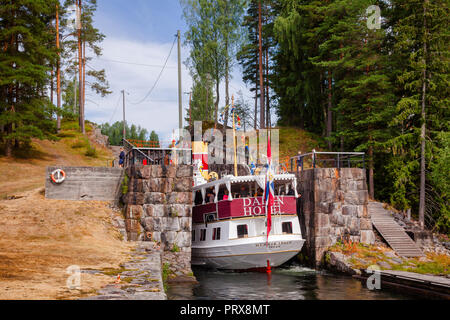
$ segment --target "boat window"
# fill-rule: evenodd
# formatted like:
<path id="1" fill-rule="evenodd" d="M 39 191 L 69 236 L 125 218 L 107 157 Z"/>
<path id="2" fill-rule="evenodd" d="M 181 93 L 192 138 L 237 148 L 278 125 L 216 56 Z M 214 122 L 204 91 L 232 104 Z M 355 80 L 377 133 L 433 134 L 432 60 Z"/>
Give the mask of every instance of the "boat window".
<path id="1" fill-rule="evenodd" d="M 192 230 L 192 241 L 195 241 L 195 230 Z"/>
<path id="2" fill-rule="evenodd" d="M 283 234 L 291 234 L 293 233 L 292 228 L 292 222 L 284 222 L 282 225 L 282 230 Z"/>
<path id="3" fill-rule="evenodd" d="M 206 229 L 201 229 L 201 232 L 200 241 L 205 241 L 206 239 Z"/>
<path id="4" fill-rule="evenodd" d="M 246 225 L 239 225 L 238 224 L 237 229 L 238 238 L 247 238 L 248 236 L 248 226 Z"/>
<path id="5" fill-rule="evenodd" d="M 221 228 L 214 228 L 213 231 L 213 240 L 220 240 L 221 232 Z"/>

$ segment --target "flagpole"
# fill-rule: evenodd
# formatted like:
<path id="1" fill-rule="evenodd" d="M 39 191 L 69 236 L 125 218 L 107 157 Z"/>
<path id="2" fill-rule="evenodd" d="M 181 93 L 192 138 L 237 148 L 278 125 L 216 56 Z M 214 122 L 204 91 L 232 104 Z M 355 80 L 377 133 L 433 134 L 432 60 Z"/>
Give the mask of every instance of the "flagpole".
<path id="1" fill-rule="evenodd" d="M 235 118 L 234 99 L 234 94 L 232 97 L 232 105 L 233 115 L 232 113 L 233 121 L 233 134 L 234 152 L 234 174 L 236 178 L 238 176 L 237 163 L 237 154 L 236 137 L 236 133 Z"/>

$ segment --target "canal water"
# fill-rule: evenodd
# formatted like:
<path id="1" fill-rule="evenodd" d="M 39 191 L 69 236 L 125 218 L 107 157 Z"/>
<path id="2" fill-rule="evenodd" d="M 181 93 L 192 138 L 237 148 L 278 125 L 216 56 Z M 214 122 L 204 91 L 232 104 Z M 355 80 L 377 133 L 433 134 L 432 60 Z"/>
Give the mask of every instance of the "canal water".
<path id="1" fill-rule="evenodd" d="M 371 291 L 359 281 L 347 276 L 342 276 L 323 271 L 317 271 L 297 265 L 292 265 L 282 268 L 273 269 L 271 276 L 264 273 L 250 272 L 241 273 L 218 271 L 201 268 L 193 268 L 194 274 L 200 284 L 195 285 L 179 284 L 170 286 L 167 293 L 169 300 L 402 300 L 413 299 L 412 297 L 386 290 L 379 290 Z"/>

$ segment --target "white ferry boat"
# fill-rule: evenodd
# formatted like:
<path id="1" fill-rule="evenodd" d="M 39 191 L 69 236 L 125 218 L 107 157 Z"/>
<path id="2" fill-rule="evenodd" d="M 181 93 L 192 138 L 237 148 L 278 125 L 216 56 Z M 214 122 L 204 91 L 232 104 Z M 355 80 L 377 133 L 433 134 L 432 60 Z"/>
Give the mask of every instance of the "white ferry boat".
<path id="1" fill-rule="evenodd" d="M 227 270 L 268 269 L 282 265 L 300 252 L 305 241 L 302 236 L 296 208 L 296 201 L 298 197 L 296 189 L 296 177 L 292 174 L 280 174 L 274 176 L 274 180 L 276 193 L 272 210 L 270 235 L 267 235 L 267 226 L 266 207 L 263 201 L 264 183 L 264 176 L 259 175 L 243 176 L 226 176 L 219 180 L 194 186 L 195 205 L 193 209 L 192 252 L 192 264 Z"/>

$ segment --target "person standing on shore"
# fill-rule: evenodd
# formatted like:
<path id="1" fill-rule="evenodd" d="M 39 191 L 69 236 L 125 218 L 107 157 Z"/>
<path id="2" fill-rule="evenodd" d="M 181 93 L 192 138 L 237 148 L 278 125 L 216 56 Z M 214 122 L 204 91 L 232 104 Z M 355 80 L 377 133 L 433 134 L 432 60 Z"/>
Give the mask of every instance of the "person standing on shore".
<path id="1" fill-rule="evenodd" d="M 120 150 L 121 151 L 119 157 L 119 167 L 123 168 L 124 166 L 125 157 L 125 153 L 123 147 L 121 147 Z"/>

